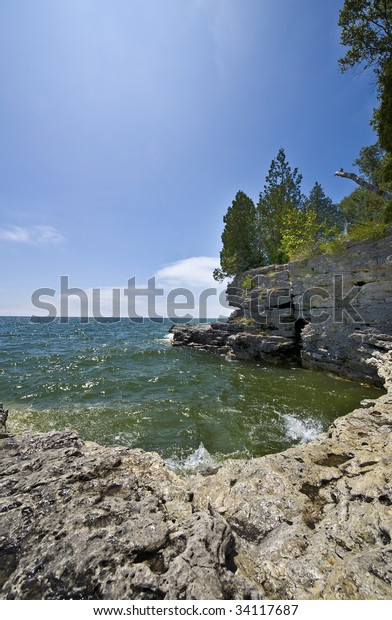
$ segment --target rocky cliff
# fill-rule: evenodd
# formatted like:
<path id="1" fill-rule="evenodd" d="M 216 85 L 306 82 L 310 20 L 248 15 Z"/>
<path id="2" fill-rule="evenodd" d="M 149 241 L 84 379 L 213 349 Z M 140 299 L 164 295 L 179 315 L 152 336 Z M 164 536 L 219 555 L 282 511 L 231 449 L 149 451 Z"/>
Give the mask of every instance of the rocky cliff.
<path id="1" fill-rule="evenodd" d="M 377 361 L 392 348 L 392 228 L 389 236 L 378 241 L 348 242 L 338 254 L 317 256 L 305 261 L 254 269 L 236 277 L 227 290 L 228 303 L 237 309 L 226 323 L 217 323 L 210 325 L 176 325 L 172 328 L 175 345 L 186 345 L 215 351 L 243 359 L 256 360 L 278 364 L 296 362 L 306 368 L 328 370 L 350 379 L 381 385 L 385 382 Z"/>
<path id="2" fill-rule="evenodd" d="M 317 257 L 306 263 L 252 270 L 250 290 L 244 290 L 239 277 L 229 291 L 231 302 L 239 308 L 235 318 L 225 325 L 175 327 L 175 341 L 227 354 L 281 363 L 289 358 L 308 367 L 326 368 L 347 376 L 385 385 L 387 393 L 376 401 L 365 401 L 360 408 L 340 419 L 315 440 L 282 453 L 245 461 L 228 461 L 217 471 L 184 479 L 169 471 L 158 455 L 122 448 L 105 448 L 81 441 L 73 431 L 30 436 L 0 435 L 0 599 L 262 599 L 392 599 L 392 427 L 391 238 L 375 243 L 352 244 L 341 257 Z M 336 285 L 330 274 L 343 274 L 344 294 L 336 297 Z M 356 287 L 349 297 L 344 298 L 351 285 Z M 322 322 L 316 316 L 328 312 Z"/>

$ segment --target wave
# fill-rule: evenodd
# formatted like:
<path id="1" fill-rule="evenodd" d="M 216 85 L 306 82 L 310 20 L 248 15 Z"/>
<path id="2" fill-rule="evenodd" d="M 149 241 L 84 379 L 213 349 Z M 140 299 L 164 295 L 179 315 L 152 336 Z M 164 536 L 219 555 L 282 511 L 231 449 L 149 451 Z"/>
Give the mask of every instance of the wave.
<path id="1" fill-rule="evenodd" d="M 158 338 L 154 341 L 161 344 L 170 345 L 173 343 L 174 338 L 174 334 L 172 333 L 168 333 L 162 338 Z"/>
<path id="2" fill-rule="evenodd" d="M 306 443 L 312 440 L 323 431 L 323 427 L 321 421 L 312 418 L 300 419 L 291 414 L 286 414 L 282 416 L 286 438 L 291 441 L 297 441 L 300 443 Z"/>
<path id="3" fill-rule="evenodd" d="M 211 455 L 201 442 L 197 449 L 185 458 L 181 458 L 174 456 L 165 460 L 166 465 L 171 469 L 177 473 L 185 474 L 196 473 L 200 473 L 207 470 L 219 467 L 221 463 L 215 457 Z"/>

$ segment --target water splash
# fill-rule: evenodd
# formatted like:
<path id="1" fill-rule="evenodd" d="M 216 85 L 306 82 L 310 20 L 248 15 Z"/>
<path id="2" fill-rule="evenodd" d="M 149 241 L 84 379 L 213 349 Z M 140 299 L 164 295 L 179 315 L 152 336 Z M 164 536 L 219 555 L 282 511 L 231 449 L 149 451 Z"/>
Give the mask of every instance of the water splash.
<path id="1" fill-rule="evenodd" d="M 283 422 L 287 439 L 294 441 L 298 441 L 301 443 L 306 443 L 314 439 L 317 435 L 321 433 L 323 429 L 321 421 L 316 420 L 312 418 L 300 419 L 291 414 L 285 414 L 283 417 Z"/>
<path id="2" fill-rule="evenodd" d="M 220 463 L 216 458 L 211 455 L 201 442 L 197 449 L 185 458 L 180 458 L 175 456 L 165 461 L 168 467 L 178 473 L 186 474 L 193 473 L 198 473 L 219 467 Z"/>

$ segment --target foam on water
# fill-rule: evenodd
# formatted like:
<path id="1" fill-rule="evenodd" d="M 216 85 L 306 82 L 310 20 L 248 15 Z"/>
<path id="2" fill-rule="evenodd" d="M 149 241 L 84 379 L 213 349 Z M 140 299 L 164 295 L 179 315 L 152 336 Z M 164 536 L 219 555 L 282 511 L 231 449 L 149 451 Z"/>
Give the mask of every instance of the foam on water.
<path id="1" fill-rule="evenodd" d="M 168 344 L 172 344 L 174 339 L 174 334 L 172 333 L 168 333 L 162 338 L 160 338 L 156 339 L 156 342 L 168 345 Z"/>
<path id="2" fill-rule="evenodd" d="M 180 458 L 175 456 L 165 461 L 168 467 L 176 472 L 185 474 L 202 472 L 209 469 L 218 467 L 220 463 L 217 459 L 211 455 L 201 442 L 197 449 L 185 458 Z"/>
<path id="3" fill-rule="evenodd" d="M 305 443 L 314 439 L 317 435 L 321 433 L 323 429 L 321 421 L 310 418 L 302 419 L 302 420 L 291 414 L 283 414 L 283 422 L 287 439 L 294 441 L 298 441 L 301 443 Z"/>

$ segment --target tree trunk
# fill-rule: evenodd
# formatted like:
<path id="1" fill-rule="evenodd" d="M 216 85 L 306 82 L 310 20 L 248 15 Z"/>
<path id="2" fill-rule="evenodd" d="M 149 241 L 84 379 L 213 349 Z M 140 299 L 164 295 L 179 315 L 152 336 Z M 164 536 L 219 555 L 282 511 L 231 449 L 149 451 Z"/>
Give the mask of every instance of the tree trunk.
<path id="1" fill-rule="evenodd" d="M 383 198 L 388 200 L 392 200 L 392 193 L 381 189 L 375 185 L 368 182 L 354 173 L 346 172 L 341 169 L 335 172 L 335 176 L 351 179 L 352 180 L 359 185 L 372 192 L 375 193 Z"/>

